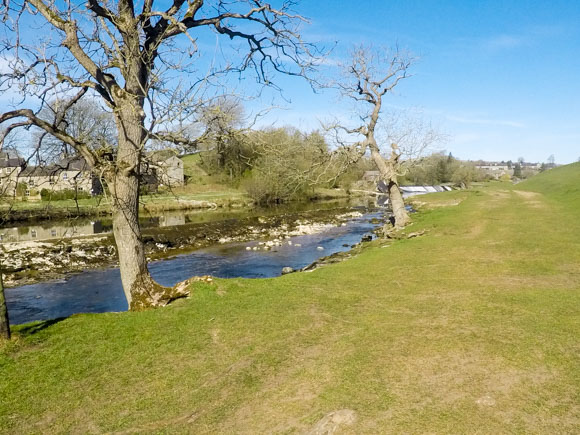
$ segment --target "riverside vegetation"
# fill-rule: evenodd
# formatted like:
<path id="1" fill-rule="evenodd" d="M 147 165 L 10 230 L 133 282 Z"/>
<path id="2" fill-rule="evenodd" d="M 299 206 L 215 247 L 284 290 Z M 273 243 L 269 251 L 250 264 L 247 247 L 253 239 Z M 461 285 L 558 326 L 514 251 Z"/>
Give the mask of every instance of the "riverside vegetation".
<path id="1" fill-rule="evenodd" d="M 210 147 L 210 151 L 182 156 L 186 185 L 171 188 L 163 187 L 156 193 L 145 192 L 140 198 L 140 216 L 162 211 L 225 208 L 248 208 L 255 204 L 308 201 L 331 199 L 342 199 L 363 194 L 365 190 L 375 190 L 374 183 L 361 181 L 365 172 L 374 169 L 374 163 L 366 157 L 351 165 L 333 179 L 313 183 L 302 175 L 308 166 L 308 158 L 317 148 L 324 156 L 329 149 L 319 134 L 305 134 L 292 129 L 275 129 L 251 133 L 243 142 L 239 138 L 223 150 L 224 155 L 218 154 L 219 147 Z M 90 198 L 80 197 L 73 199 L 55 199 L 36 201 L 13 200 L 0 196 L 0 222 L 9 222 L 80 217 L 110 216 L 111 204 L 109 194 Z M 466 186 L 475 181 L 484 181 L 490 177 L 476 169 L 473 162 L 465 162 L 440 153 L 435 153 L 417 161 L 401 180 L 401 184 L 434 184 L 449 183 Z M 338 169 L 329 170 L 329 172 L 340 173 Z M 259 152 L 253 149 L 262 146 Z"/>
<path id="2" fill-rule="evenodd" d="M 194 284 L 190 298 L 152 311 L 82 315 L 14 327 L 14 338 L 0 348 L 0 429 L 5 433 L 90 432 L 291 433 L 336 426 L 346 433 L 464 433 L 481 432 L 572 433 L 578 430 L 580 303 L 580 163 L 550 170 L 520 184 L 494 183 L 477 189 L 441 193 L 417 198 L 414 205 L 420 210 L 406 233 L 424 234 L 420 237 L 376 241 L 353 259 L 308 273 L 292 274 L 273 279 L 218 279 Z"/>

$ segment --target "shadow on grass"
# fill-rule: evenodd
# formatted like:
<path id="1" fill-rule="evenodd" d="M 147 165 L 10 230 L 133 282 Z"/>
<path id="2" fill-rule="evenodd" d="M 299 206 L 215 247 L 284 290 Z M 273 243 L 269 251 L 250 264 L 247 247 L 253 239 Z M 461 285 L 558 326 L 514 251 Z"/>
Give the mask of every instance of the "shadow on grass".
<path id="1" fill-rule="evenodd" d="M 31 336 L 60 322 L 68 318 L 69 317 L 61 317 L 57 318 L 43 321 L 35 322 L 27 326 L 21 327 L 18 332 L 22 336 Z"/>

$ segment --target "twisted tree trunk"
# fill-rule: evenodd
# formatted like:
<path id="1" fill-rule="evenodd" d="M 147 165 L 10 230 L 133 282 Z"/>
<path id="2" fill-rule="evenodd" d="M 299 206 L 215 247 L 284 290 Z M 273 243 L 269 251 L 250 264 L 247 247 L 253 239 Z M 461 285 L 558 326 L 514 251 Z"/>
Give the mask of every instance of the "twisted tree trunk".
<path id="1" fill-rule="evenodd" d="M 395 221 L 395 228 L 402 228 L 410 222 L 410 218 L 405 207 L 404 201 L 398 184 L 397 175 L 398 156 L 396 153 L 396 145 L 392 144 L 393 152 L 390 159 L 385 159 L 381 154 L 376 142 L 372 139 L 369 144 L 371 156 L 379 171 L 381 180 L 383 180 L 387 186 L 389 198 Z M 385 232 L 389 228 L 385 228 Z"/>

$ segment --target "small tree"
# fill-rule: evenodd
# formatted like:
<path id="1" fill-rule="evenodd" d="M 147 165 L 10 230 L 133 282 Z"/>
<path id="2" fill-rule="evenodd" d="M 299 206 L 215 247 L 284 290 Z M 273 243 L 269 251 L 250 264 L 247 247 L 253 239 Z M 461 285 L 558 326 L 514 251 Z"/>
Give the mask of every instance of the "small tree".
<path id="1" fill-rule="evenodd" d="M 287 128 L 253 131 L 249 139 L 253 144 L 257 158 L 249 163 L 252 168 L 250 177 L 242 183 L 252 198 L 258 202 L 281 202 L 295 198 L 305 193 L 308 189 L 334 181 L 340 171 L 334 167 L 332 157 L 323 136 L 316 132 L 309 134 L 304 134 L 296 130 Z"/>
<path id="2" fill-rule="evenodd" d="M 355 128 L 337 126 L 346 133 L 359 135 L 364 138 L 348 147 L 355 161 L 369 151 L 372 159 L 379 171 L 381 180 L 386 184 L 395 222 L 395 228 L 402 228 L 411 221 L 399 187 L 398 179 L 406 170 L 404 162 L 410 157 L 419 155 L 427 146 L 440 139 L 439 135 L 428 125 L 393 114 L 385 117 L 383 113 L 383 98 L 395 88 L 401 80 L 409 77 L 409 70 L 415 59 L 411 55 L 398 49 L 393 51 L 361 46 L 352 51 L 350 62 L 344 66 L 344 77 L 336 84 L 344 96 L 354 101 L 360 111 L 363 124 Z M 379 141 L 381 135 L 385 143 L 390 143 L 390 150 L 381 152 Z M 384 127 L 381 132 L 381 120 Z"/>

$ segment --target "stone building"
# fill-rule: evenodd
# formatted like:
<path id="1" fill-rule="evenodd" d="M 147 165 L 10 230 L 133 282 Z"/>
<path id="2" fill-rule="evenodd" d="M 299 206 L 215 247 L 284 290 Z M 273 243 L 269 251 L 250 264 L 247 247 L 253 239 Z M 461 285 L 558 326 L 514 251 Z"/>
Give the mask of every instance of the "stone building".
<path id="1" fill-rule="evenodd" d="M 25 160 L 19 157 L 17 153 L 10 151 L 2 151 L 0 154 L 0 196 L 14 196 L 16 193 L 19 176 L 25 166 Z"/>
<path id="2" fill-rule="evenodd" d="M 513 176 L 513 167 L 504 162 L 491 162 L 479 161 L 475 163 L 475 167 L 483 172 L 487 175 L 496 179 L 498 179 L 505 175 Z"/>
<path id="3" fill-rule="evenodd" d="M 154 151 L 148 154 L 147 159 L 149 172 L 153 173 L 156 177 L 159 185 L 172 186 L 180 186 L 184 185 L 184 172 L 183 161 L 178 157 L 174 151 L 169 149 L 165 150 Z"/>
<path id="4" fill-rule="evenodd" d="M 27 197 L 31 199 L 38 199 L 43 189 L 53 192 L 57 192 L 67 190 L 78 192 L 83 192 L 92 195 L 100 194 L 103 190 L 99 179 L 93 175 L 85 160 L 80 157 L 74 156 L 64 158 L 54 164 L 46 166 L 30 166 L 21 171 L 18 177 L 18 183 L 25 188 L 16 196 Z"/>

